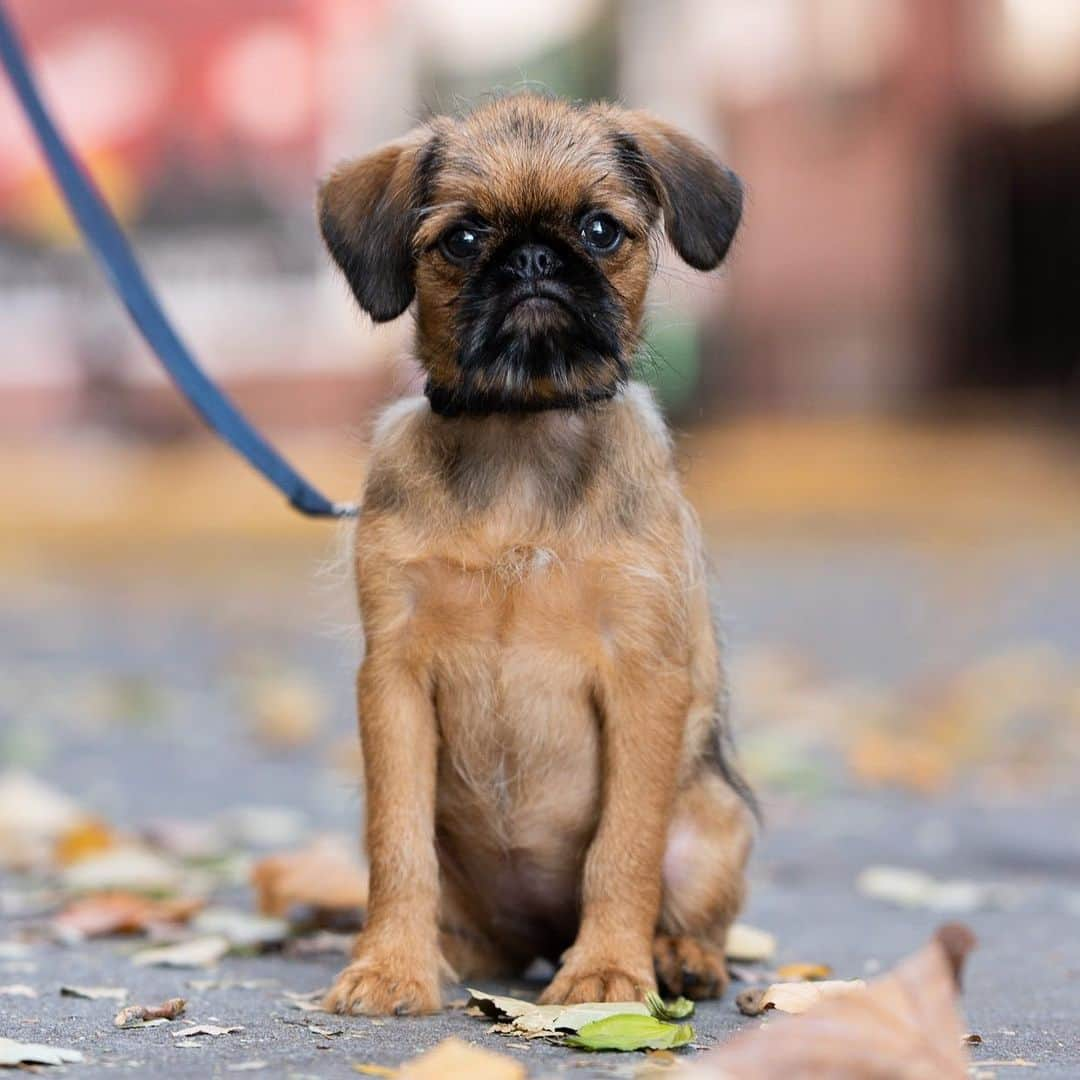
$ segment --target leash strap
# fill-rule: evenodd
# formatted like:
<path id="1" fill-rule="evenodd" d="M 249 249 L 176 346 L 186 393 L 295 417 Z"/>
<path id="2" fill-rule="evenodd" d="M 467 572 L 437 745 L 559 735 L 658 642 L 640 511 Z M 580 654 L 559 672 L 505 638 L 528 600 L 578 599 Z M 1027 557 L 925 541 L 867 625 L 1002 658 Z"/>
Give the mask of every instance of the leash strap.
<path id="1" fill-rule="evenodd" d="M 209 426 L 286 496 L 290 504 L 303 514 L 318 517 L 345 517 L 357 514 L 355 505 L 330 501 L 310 484 L 267 442 L 200 367 L 169 321 L 115 218 L 85 170 L 58 131 L 45 106 L 27 64 L 25 53 L 3 4 L 0 0 L 0 58 L 54 176 L 86 241 L 147 342 L 179 390 Z"/>

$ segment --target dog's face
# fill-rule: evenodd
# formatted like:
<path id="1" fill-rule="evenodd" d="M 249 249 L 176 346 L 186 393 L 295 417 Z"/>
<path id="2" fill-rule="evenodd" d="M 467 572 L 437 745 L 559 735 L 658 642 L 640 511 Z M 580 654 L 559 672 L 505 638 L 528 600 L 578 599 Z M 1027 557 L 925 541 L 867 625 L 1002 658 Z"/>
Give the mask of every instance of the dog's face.
<path id="1" fill-rule="evenodd" d="M 376 321 L 393 320 L 417 300 L 417 354 L 428 375 L 427 393 L 435 410 L 446 415 L 577 407 L 610 397 L 627 377 L 640 332 L 644 299 L 654 262 L 651 240 L 661 214 L 669 241 L 689 266 L 708 271 L 721 263 L 739 224 L 741 185 L 699 143 L 646 115 L 603 105 L 581 107 L 532 94 L 499 99 L 460 119 L 438 118 L 399 141 L 335 171 L 320 190 L 320 225 L 330 252 L 344 273 L 361 307 Z"/>

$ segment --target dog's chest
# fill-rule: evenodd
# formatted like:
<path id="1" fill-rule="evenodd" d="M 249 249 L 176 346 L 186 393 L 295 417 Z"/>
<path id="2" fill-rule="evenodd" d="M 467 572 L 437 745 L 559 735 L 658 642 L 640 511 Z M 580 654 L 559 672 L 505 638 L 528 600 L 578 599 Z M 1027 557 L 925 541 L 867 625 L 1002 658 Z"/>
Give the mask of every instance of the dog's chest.
<path id="1" fill-rule="evenodd" d="M 593 676 L 601 637 L 593 604 L 588 565 L 567 561 L 563 553 L 545 546 L 515 545 L 493 553 L 485 565 L 464 568 L 441 561 L 419 568 L 415 624 L 429 645 L 442 750 L 440 801 L 457 812 L 484 814 L 489 829 L 497 817 L 501 843 L 513 847 L 524 833 L 543 828 L 559 832 L 559 820 L 565 815 L 570 829 L 580 822 L 584 804 L 593 801 L 598 774 L 598 732 L 592 701 Z M 537 794 L 553 787 L 562 794 L 561 806 L 539 806 Z"/>

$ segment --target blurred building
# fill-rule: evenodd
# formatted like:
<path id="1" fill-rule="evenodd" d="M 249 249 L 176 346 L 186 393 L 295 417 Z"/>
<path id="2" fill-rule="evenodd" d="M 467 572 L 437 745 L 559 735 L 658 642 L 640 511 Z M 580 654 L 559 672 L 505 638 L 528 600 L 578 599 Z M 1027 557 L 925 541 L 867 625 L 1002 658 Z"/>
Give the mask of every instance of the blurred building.
<path id="1" fill-rule="evenodd" d="M 1073 292 L 1080 274 L 1080 5 L 1053 0 L 523 0 L 239 0 L 158 5 L 128 0 L 8 0 L 52 105 L 136 242 L 177 323 L 209 368 L 265 423 L 309 425 L 356 421 L 374 400 L 407 386 L 407 322 L 373 330 L 354 310 L 318 243 L 311 208 L 315 178 L 335 161 L 402 132 L 428 109 L 451 109 L 485 91 L 536 83 L 575 97 L 617 96 L 665 115 L 713 145 L 748 183 L 745 227 L 726 271 L 707 280 L 666 259 L 657 278 L 645 367 L 673 407 L 895 408 L 973 393 L 1077 403 L 1080 327 Z M 11 95 L 0 85 L 0 423 L 27 428 L 80 424 L 162 436 L 193 427 L 79 246 Z"/>

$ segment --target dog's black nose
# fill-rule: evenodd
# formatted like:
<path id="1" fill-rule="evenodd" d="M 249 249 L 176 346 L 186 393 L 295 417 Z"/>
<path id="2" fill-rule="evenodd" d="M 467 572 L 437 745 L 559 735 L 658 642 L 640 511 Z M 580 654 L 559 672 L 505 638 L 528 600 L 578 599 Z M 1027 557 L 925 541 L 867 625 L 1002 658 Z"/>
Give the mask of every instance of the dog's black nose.
<path id="1" fill-rule="evenodd" d="M 523 280 L 534 280 L 552 276 L 560 266 L 560 262 L 554 251 L 546 245 L 535 243 L 526 243 L 514 249 L 510 254 L 505 267 L 515 276 Z"/>

